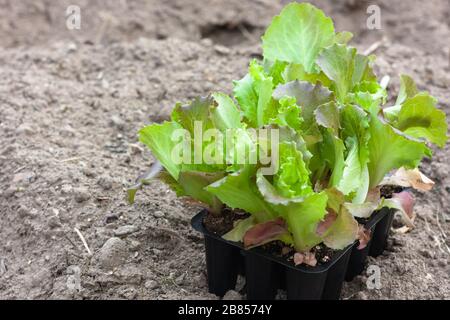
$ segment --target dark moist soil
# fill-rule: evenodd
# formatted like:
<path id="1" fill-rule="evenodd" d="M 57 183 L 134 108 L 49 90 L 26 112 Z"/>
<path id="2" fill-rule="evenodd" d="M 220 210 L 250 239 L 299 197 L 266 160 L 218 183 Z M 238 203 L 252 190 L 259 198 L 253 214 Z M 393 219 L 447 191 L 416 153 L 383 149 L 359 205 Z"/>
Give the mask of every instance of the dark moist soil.
<path id="1" fill-rule="evenodd" d="M 234 222 L 241 219 L 247 218 L 250 214 L 237 210 L 233 210 L 229 208 L 224 208 L 220 215 L 216 215 L 209 212 L 204 218 L 203 223 L 205 227 L 208 231 L 216 234 L 221 236 L 225 234 L 229 231 L 234 227 Z"/>
<path id="2" fill-rule="evenodd" d="M 225 208 L 220 215 L 215 215 L 209 212 L 204 218 L 203 223 L 206 229 L 211 232 L 221 236 L 230 231 L 234 226 L 234 222 L 241 219 L 247 218 L 249 214 L 242 211 L 234 210 L 229 208 Z M 273 241 L 263 245 L 260 247 L 269 254 L 286 259 L 289 262 L 293 262 L 295 251 L 292 247 L 286 245 L 281 241 Z M 318 264 L 316 265 L 320 265 L 330 261 L 333 256 L 337 251 L 329 248 L 322 244 L 320 244 L 311 249 L 315 254 Z"/>
<path id="3" fill-rule="evenodd" d="M 400 186 L 389 185 L 385 185 L 381 187 L 380 192 L 381 197 L 383 197 L 387 199 L 392 197 L 394 193 L 399 193 L 405 190 L 405 188 Z"/>
<path id="4" fill-rule="evenodd" d="M 274 241 L 269 243 L 262 246 L 262 248 L 268 252 L 268 253 L 278 257 L 286 259 L 288 262 L 293 263 L 294 256 L 295 252 L 294 248 L 287 246 L 281 241 Z M 317 260 L 317 266 L 324 264 L 330 261 L 333 257 L 339 250 L 334 250 L 327 247 L 323 244 L 319 244 L 312 249 L 314 253 Z"/>

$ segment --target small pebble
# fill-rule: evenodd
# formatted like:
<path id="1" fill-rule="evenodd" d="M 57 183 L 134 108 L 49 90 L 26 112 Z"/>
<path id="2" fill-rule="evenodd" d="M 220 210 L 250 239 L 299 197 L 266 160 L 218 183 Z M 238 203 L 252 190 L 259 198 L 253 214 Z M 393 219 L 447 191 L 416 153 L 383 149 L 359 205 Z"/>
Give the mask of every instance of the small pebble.
<path id="1" fill-rule="evenodd" d="M 73 191 L 71 190 L 73 189 L 71 185 L 65 184 L 61 186 L 61 193 L 64 194 L 68 194 Z"/>
<path id="2" fill-rule="evenodd" d="M 137 226 L 131 225 L 124 225 L 126 226 L 121 226 L 115 230 L 114 231 L 114 235 L 118 237 L 121 237 L 126 236 L 135 232 L 138 231 L 139 228 Z"/>
<path id="3" fill-rule="evenodd" d="M 119 116 L 115 115 L 114 114 L 111 118 L 111 122 L 110 120 L 111 125 L 121 130 L 122 129 L 125 127 L 125 123 Z"/>
<path id="4" fill-rule="evenodd" d="M 34 131 L 30 125 L 25 123 L 23 124 L 22 124 L 16 128 L 16 134 L 19 134 L 17 135 L 23 134 L 29 136 L 33 134 L 34 132 Z"/>
<path id="5" fill-rule="evenodd" d="M 72 42 L 70 43 L 69 43 L 67 47 L 67 51 L 68 53 L 75 52 L 77 50 L 77 46 L 76 43 Z"/>
<path id="6" fill-rule="evenodd" d="M 87 201 L 91 198 L 91 196 L 88 190 L 89 189 L 83 188 L 79 188 L 74 191 L 75 200 L 79 203 L 81 203 Z"/>
<path id="7" fill-rule="evenodd" d="M 136 240 L 132 240 L 129 242 L 129 246 L 130 250 L 134 250 L 132 251 L 138 250 L 141 246 L 141 242 L 140 242 Z"/>
<path id="8" fill-rule="evenodd" d="M 203 45 L 209 47 L 207 46 L 211 46 L 213 45 L 213 41 L 209 38 L 205 38 L 201 40 L 201 42 Z"/>
<path id="9" fill-rule="evenodd" d="M 87 167 L 83 168 L 83 174 L 87 177 L 92 178 L 96 176 L 96 175 L 95 171 L 91 168 L 90 167 Z"/>
<path id="10" fill-rule="evenodd" d="M 152 290 L 159 288 L 159 285 L 157 281 L 153 280 L 147 280 L 144 285 L 145 287 L 146 288 Z"/>
<path id="11" fill-rule="evenodd" d="M 22 204 L 17 211 L 18 214 L 21 218 L 25 218 L 30 217 L 32 218 L 36 215 L 34 215 L 32 210 L 30 210 L 24 206 Z"/>
<path id="12" fill-rule="evenodd" d="M 104 190 L 108 190 L 112 189 L 113 185 L 113 183 L 110 177 L 108 176 L 103 176 L 98 179 L 97 184 L 103 188 Z"/>
<path id="13" fill-rule="evenodd" d="M 48 219 L 48 224 L 51 229 L 53 229 L 58 228 L 62 226 L 58 217 L 57 216 L 53 216 Z"/>
<path id="14" fill-rule="evenodd" d="M 158 210 L 153 212 L 153 216 L 157 218 L 161 218 L 164 217 L 164 213 L 162 211 Z"/>
<path id="15" fill-rule="evenodd" d="M 216 45 L 215 44 L 214 49 L 217 53 L 224 55 L 226 55 L 230 54 L 231 50 L 229 48 L 222 45 Z"/>
<path id="16" fill-rule="evenodd" d="M 113 238 L 108 239 L 99 251 L 98 255 L 98 259 L 100 266 L 106 269 L 111 269 L 120 265 L 124 263 L 127 256 L 127 247 L 125 242 L 119 238 L 115 237 L 111 237 Z"/>
<path id="17" fill-rule="evenodd" d="M 406 245 L 406 241 L 403 239 L 393 238 L 393 245 L 395 246 L 404 247 Z"/>

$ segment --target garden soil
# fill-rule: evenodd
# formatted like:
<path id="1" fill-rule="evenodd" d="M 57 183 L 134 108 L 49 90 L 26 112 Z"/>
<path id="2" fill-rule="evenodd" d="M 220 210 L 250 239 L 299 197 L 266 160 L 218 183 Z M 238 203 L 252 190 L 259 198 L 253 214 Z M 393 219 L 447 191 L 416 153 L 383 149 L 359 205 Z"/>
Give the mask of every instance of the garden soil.
<path id="1" fill-rule="evenodd" d="M 259 36 L 284 3 L 265 0 L 239 1 L 188 0 L 152 1 L 137 0 L 93 1 L 0 0 L 0 299 L 218 299 L 207 292 L 203 238 L 190 227 L 190 218 L 199 211 L 199 206 L 181 201 L 161 182 L 155 181 L 138 194 L 135 205 L 127 205 L 124 190 L 155 161 L 148 150 L 137 141 L 137 130 L 146 124 L 166 120 L 173 105 L 216 90 L 231 92 L 232 82 L 245 74 L 248 60 L 260 56 Z M 337 30 L 351 30 L 355 35 L 353 42 L 359 49 L 373 51 L 377 56 L 377 75 L 390 75 L 391 102 L 395 97 L 399 84 L 398 73 L 408 73 L 416 79 L 420 89 L 429 91 L 438 98 L 440 108 L 449 114 L 450 108 L 450 5 L 448 0 L 416 1 L 373 1 L 381 10 L 381 30 L 369 30 L 366 25 L 368 1 L 347 1 L 313 1 L 335 19 Z M 416 193 L 416 228 L 407 233 L 392 233 L 385 254 L 368 262 L 380 269 L 380 283 L 375 283 L 367 272 L 344 285 L 342 299 L 450 299 L 450 162 L 450 148 L 447 144 L 444 149 L 435 149 L 433 159 L 423 163 L 420 169 L 437 183 L 428 194 Z M 69 4 L 77 4 L 81 9 L 81 30 L 67 30 L 65 12 Z M 245 280 L 239 279 L 237 288 L 225 296 L 231 299 L 241 299 Z"/>

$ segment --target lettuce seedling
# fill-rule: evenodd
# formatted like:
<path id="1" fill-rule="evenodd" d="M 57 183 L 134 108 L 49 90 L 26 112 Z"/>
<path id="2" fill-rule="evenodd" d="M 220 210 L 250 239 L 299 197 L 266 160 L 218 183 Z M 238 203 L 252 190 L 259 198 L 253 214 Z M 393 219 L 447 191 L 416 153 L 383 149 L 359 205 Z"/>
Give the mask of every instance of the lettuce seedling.
<path id="1" fill-rule="evenodd" d="M 447 125 L 445 114 L 436 107 L 437 101 L 428 92 L 419 92 L 411 77 L 402 75 L 399 94 L 394 106 L 386 106 L 387 96 L 386 84 L 379 82 L 373 70 L 374 56 L 365 56 L 347 44 L 352 36 L 349 32 L 336 33 L 331 19 L 320 10 L 309 4 L 290 3 L 275 17 L 262 38 L 263 61 L 251 60 L 247 75 L 233 83 L 233 98 L 218 92 L 204 98 L 197 98 L 186 105 L 176 104 L 169 121 L 144 127 L 139 133 L 140 141 L 148 146 L 164 170 L 157 166 L 141 178 L 129 191 L 129 202 L 134 201 L 135 191 L 157 175 L 177 192 L 178 196 L 187 196 L 204 204 L 212 214 L 220 214 L 224 206 L 245 211 L 251 215 L 236 222 L 234 228 L 222 237 L 231 241 L 242 241 L 247 248 L 278 240 L 294 247 L 298 254 L 295 260 L 300 262 L 315 261 L 308 251 L 322 242 L 332 249 L 342 249 L 359 238 L 362 248 L 370 235 L 356 222 L 355 217 L 366 218 L 382 207 L 396 208 L 402 212 L 408 225 L 412 225 L 412 197 L 404 192 L 385 199 L 379 191 L 385 184 L 429 190 L 434 183 L 417 170 L 422 158 L 432 156 L 430 144 L 443 147 L 447 139 Z M 271 160 L 272 171 L 267 168 L 267 159 Z"/>

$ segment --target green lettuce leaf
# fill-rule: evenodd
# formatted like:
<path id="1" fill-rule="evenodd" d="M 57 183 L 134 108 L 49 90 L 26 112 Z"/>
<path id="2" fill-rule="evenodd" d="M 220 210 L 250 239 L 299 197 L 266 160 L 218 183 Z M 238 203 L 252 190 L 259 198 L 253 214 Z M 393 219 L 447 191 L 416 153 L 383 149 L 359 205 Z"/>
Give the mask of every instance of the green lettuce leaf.
<path id="1" fill-rule="evenodd" d="M 250 127 L 258 128 L 266 124 L 273 105 L 272 95 L 273 87 L 272 77 L 268 76 L 265 72 L 263 66 L 259 64 L 256 60 L 252 60 L 249 67 L 249 73 L 243 79 L 234 82 L 234 95 L 239 104 Z"/>
<path id="2" fill-rule="evenodd" d="M 423 138 L 440 147 L 444 146 L 447 140 L 447 123 L 445 113 L 436 107 L 437 100 L 426 92 L 419 93 L 413 79 L 406 75 L 401 75 L 400 82 L 400 89 L 395 106 L 384 108 L 383 113 L 384 117 L 388 120 L 391 125 L 408 135 L 415 138 Z"/>
<path id="3" fill-rule="evenodd" d="M 415 83 L 413 79 L 410 76 L 406 75 L 400 75 L 400 88 L 395 105 L 399 105 L 403 104 L 406 100 L 406 99 L 414 97 L 415 95 L 419 93 Z"/>
<path id="4" fill-rule="evenodd" d="M 255 179 L 256 167 L 248 166 L 240 171 L 228 175 L 222 179 L 215 182 L 206 187 L 206 191 L 207 191 L 216 196 L 225 204 L 231 208 L 235 209 L 238 208 L 254 215 L 258 223 L 273 219 L 275 216 L 274 212 L 268 203 L 267 204 L 258 192 Z"/>
<path id="5" fill-rule="evenodd" d="M 242 128 L 241 115 L 239 110 L 234 103 L 232 99 L 228 96 L 222 93 L 213 93 L 212 96 L 217 104 L 211 106 L 211 116 L 214 127 L 222 131 L 229 129 L 233 129 Z"/>
<path id="6" fill-rule="evenodd" d="M 340 120 L 339 109 L 336 104 L 332 101 L 321 105 L 314 111 L 315 119 L 317 124 L 323 127 L 330 129 L 337 134 L 338 134 L 340 127 Z"/>
<path id="7" fill-rule="evenodd" d="M 319 153 L 314 155 L 310 162 L 316 162 L 317 169 L 320 173 L 316 178 L 320 180 L 325 180 L 329 179 L 328 184 L 329 187 L 336 187 L 342 178 L 345 166 L 345 160 L 344 151 L 345 149 L 344 142 L 331 131 L 331 129 L 322 130 L 323 141 L 320 146 Z"/>
<path id="8" fill-rule="evenodd" d="M 401 108 L 403 103 L 408 99 L 414 97 L 419 92 L 413 79 L 407 75 L 400 75 L 400 88 L 395 105 L 393 106 L 383 108 L 383 115 L 388 121 L 392 123 L 396 121 L 398 117 L 398 114 Z"/>
<path id="9" fill-rule="evenodd" d="M 427 93 L 420 93 L 406 100 L 399 111 L 397 121 L 393 124 L 394 126 L 408 135 L 417 138 L 424 138 L 440 147 L 444 146 L 447 140 L 447 125 L 445 113 L 436 107 L 436 99 L 431 96 Z"/>
<path id="10" fill-rule="evenodd" d="M 334 41 L 339 44 L 341 44 L 345 45 L 353 38 L 353 34 L 352 33 L 347 31 L 342 31 L 344 32 L 340 32 L 336 33 Z"/>
<path id="11" fill-rule="evenodd" d="M 290 82 L 295 80 L 308 82 L 312 84 L 317 84 L 319 83 L 328 88 L 334 83 L 320 70 L 315 72 L 311 73 L 306 72 L 303 66 L 304 65 L 291 63 L 286 66 L 283 72 L 282 76 L 283 80 L 282 83 Z"/>
<path id="12" fill-rule="evenodd" d="M 184 195 L 192 198 L 208 205 L 210 210 L 215 213 L 220 213 L 222 206 L 221 201 L 215 196 L 209 192 L 204 189 L 212 183 L 221 179 L 225 175 L 221 172 L 217 173 L 188 172 L 181 172 L 179 176 L 178 183 Z"/>
<path id="13" fill-rule="evenodd" d="M 417 167 L 424 156 L 431 156 L 431 151 L 423 142 L 415 140 L 403 134 L 372 114 L 369 127 L 370 139 L 368 144 L 369 154 L 369 161 L 368 165 L 370 178 L 370 183 L 369 188 L 373 188 L 379 184 L 387 173 L 393 169 L 403 167 L 411 169 Z"/>
<path id="14" fill-rule="evenodd" d="M 273 85 L 276 86 L 281 83 L 285 83 L 284 75 L 286 68 L 290 65 L 286 62 L 277 60 L 273 61 L 271 61 L 267 59 L 266 58 L 263 62 L 264 69 L 267 75 L 268 74 L 272 79 Z"/>
<path id="15" fill-rule="evenodd" d="M 288 83 L 280 85 L 275 89 L 273 93 L 273 97 L 278 100 L 284 97 L 292 97 L 296 98 L 297 104 L 301 107 L 302 111 L 302 117 L 304 118 L 305 122 L 314 121 L 314 112 L 317 107 L 323 104 L 328 102 L 332 100 L 331 92 L 326 88 L 320 85 L 313 85 L 307 82 L 303 81 L 293 81 Z"/>
<path id="16" fill-rule="evenodd" d="M 286 127 L 280 128 L 278 154 L 279 154 L 278 169 L 275 173 L 270 175 L 266 178 L 260 168 L 257 172 L 256 182 L 259 191 L 267 202 L 274 205 L 281 204 L 286 205 L 291 202 L 300 202 L 304 200 L 304 196 L 312 192 L 312 185 L 309 179 L 309 173 L 308 164 L 312 155 L 306 147 L 306 144 L 298 132 Z M 276 181 L 280 184 L 275 185 L 274 181 Z M 292 169 L 292 173 L 289 172 Z"/>
<path id="17" fill-rule="evenodd" d="M 366 113 L 361 109 L 352 105 L 347 105 L 341 109 L 341 121 L 343 128 L 341 134 L 342 139 L 345 141 L 347 153 L 345 160 L 345 166 L 343 171 L 342 178 L 339 182 L 337 187 L 345 196 L 355 192 L 358 198 L 354 201 L 360 203 L 364 201 L 369 188 L 368 171 L 369 152 L 368 145 L 370 136 L 369 127 L 369 119 Z"/>
<path id="18" fill-rule="evenodd" d="M 213 110 L 215 111 L 214 117 L 220 126 L 224 123 L 223 114 L 216 111 L 224 107 L 219 105 L 211 95 L 207 97 L 197 97 L 191 102 L 184 105 L 177 103 L 171 115 L 172 122 L 179 124 L 186 132 L 187 137 L 183 140 L 180 139 L 176 145 L 172 145 L 173 152 L 172 157 L 176 154 L 182 154 L 182 159 L 177 160 L 180 164 L 180 170 L 187 171 L 193 171 L 210 172 L 221 171 L 225 169 L 224 160 L 223 148 L 224 142 L 222 133 L 218 130 L 209 132 L 218 134 L 211 137 L 209 141 L 202 140 L 206 131 L 210 129 L 217 129 L 213 121 Z M 211 163 L 206 163 L 204 155 L 210 155 Z M 157 156 L 167 170 L 168 169 L 163 161 Z M 150 147 L 153 152 L 154 150 Z"/>
<path id="19" fill-rule="evenodd" d="M 241 80 L 235 81 L 233 83 L 234 87 L 233 88 L 234 96 L 238 102 L 245 117 L 248 123 L 253 127 L 257 127 L 257 113 L 258 95 L 254 88 L 254 80 L 250 74 L 246 74 Z"/>
<path id="20" fill-rule="evenodd" d="M 257 186 L 259 191 L 263 197 L 265 201 L 271 204 L 276 205 L 287 205 L 293 202 L 300 202 L 304 201 L 304 196 L 294 197 L 287 197 L 281 194 L 269 180 L 262 174 L 261 170 L 258 170 L 257 175 Z"/>
<path id="21" fill-rule="evenodd" d="M 172 120 L 178 123 L 185 129 L 194 137 L 195 123 L 196 121 L 200 125 L 203 132 L 209 129 L 214 127 L 211 117 L 211 108 L 214 104 L 214 100 L 211 95 L 207 97 L 197 97 L 191 102 L 189 104 L 183 105 L 181 103 L 177 103 L 171 115 Z"/>
<path id="22" fill-rule="evenodd" d="M 302 126 L 303 120 L 300 107 L 296 103 L 296 99 L 292 97 L 284 97 L 279 100 L 274 102 L 274 106 L 273 113 L 268 121 L 268 124 L 275 124 L 282 127 L 289 127 L 295 130 L 300 130 Z"/>
<path id="23" fill-rule="evenodd" d="M 347 96 L 352 90 L 354 86 L 363 80 L 374 79 L 370 66 L 370 60 L 368 57 L 358 54 L 355 48 L 348 47 L 344 45 L 336 44 L 324 49 L 317 59 L 317 64 L 326 75 L 330 79 L 334 81 L 332 88 L 339 102 L 344 103 L 348 100 Z"/>
<path id="24" fill-rule="evenodd" d="M 304 139 L 309 144 L 313 144 L 321 140 L 321 136 L 317 125 L 314 113 L 317 107 L 332 100 L 331 92 L 326 88 L 321 86 L 320 84 L 314 85 L 304 81 L 296 81 L 298 80 L 280 85 L 274 90 L 273 94 L 274 100 L 279 100 L 285 97 L 293 97 L 296 99 L 296 103 L 301 109 L 301 115 L 303 120 L 301 128 L 304 133 Z"/>
<path id="25" fill-rule="evenodd" d="M 265 58 L 273 61 L 277 60 L 300 64 L 303 65 L 306 72 L 312 72 L 314 69 L 314 64 L 317 56 L 322 49 L 332 44 L 335 39 L 335 34 L 332 20 L 328 17 L 320 10 L 309 4 L 304 3 L 300 4 L 296 3 L 291 3 L 282 10 L 279 16 L 275 17 L 262 38 L 263 44 L 263 53 Z"/>
<path id="26" fill-rule="evenodd" d="M 385 89 L 378 82 L 374 81 L 363 81 L 353 87 L 353 93 L 350 93 L 350 101 L 355 104 L 359 106 L 368 112 L 377 115 L 381 109 L 381 105 L 385 103 L 387 98 L 387 93 Z"/>
<path id="27" fill-rule="evenodd" d="M 326 214 L 326 210 L 328 198 L 326 192 L 316 193 L 309 196 L 302 202 L 298 203 L 292 203 L 284 208 L 286 220 L 289 228 L 293 236 L 295 249 L 300 252 L 304 252 L 308 251 L 316 245 L 322 242 L 322 238 L 318 235 L 316 231 L 318 223 L 323 219 Z"/>
<path id="28" fill-rule="evenodd" d="M 254 215 L 244 219 L 237 220 L 234 224 L 234 228 L 222 236 L 225 240 L 236 242 L 242 242 L 245 234 L 248 230 L 252 228 L 256 223 Z"/>
<path id="29" fill-rule="evenodd" d="M 296 144 L 293 142 L 283 142 L 279 144 L 279 169 L 273 177 L 273 185 L 276 191 L 276 193 L 286 198 L 301 197 L 313 193 L 311 182 L 309 178 L 309 171 L 303 159 L 303 154 L 296 148 Z"/>
<path id="30" fill-rule="evenodd" d="M 149 147 L 153 154 L 170 174 L 177 180 L 181 166 L 175 162 L 172 153 L 175 147 L 179 142 L 173 140 L 173 135 L 176 130 L 183 130 L 183 128 L 180 124 L 173 122 L 165 122 L 161 124 L 153 124 L 143 128 L 139 132 L 139 137 L 140 141 Z"/>

